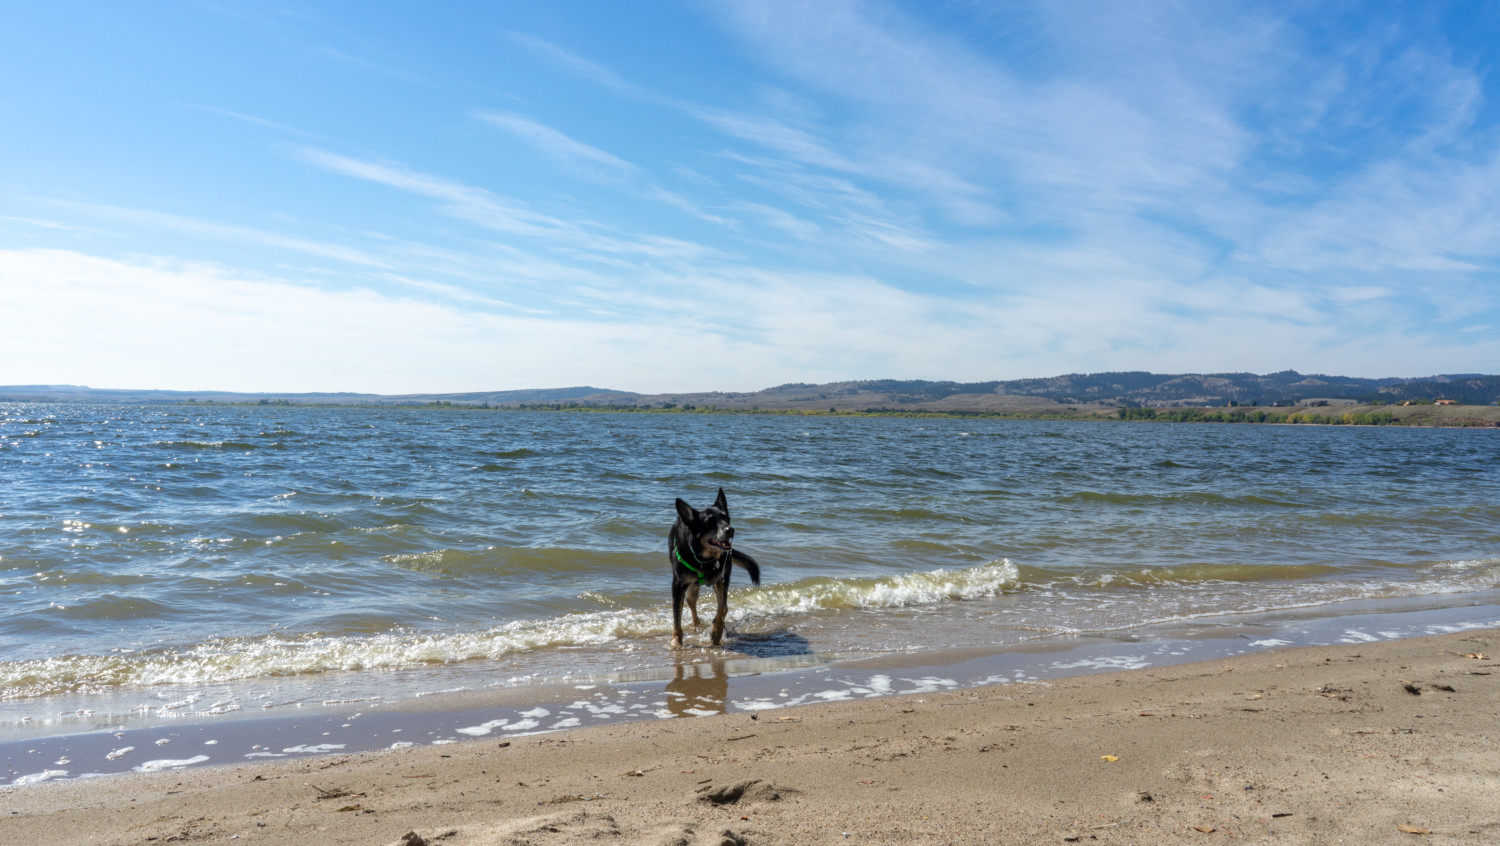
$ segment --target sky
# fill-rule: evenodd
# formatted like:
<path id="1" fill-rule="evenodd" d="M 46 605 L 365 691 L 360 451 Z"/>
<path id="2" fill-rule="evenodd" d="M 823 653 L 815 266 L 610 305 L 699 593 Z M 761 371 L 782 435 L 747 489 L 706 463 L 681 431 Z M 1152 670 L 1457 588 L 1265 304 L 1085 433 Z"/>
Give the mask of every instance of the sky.
<path id="1" fill-rule="evenodd" d="M 888 378 L 974 381 L 1107 371 L 1313 373 L 1376 377 L 1500 371 L 1500 4 L 1421 2 L 857 2 L 850 0 L 403 3 L 168 0 L 145 2 L 6 3 L 0 36 L 0 382 L 145 389 L 413 393 L 589 386 L 642 392 L 749 391 L 786 383 Z"/>

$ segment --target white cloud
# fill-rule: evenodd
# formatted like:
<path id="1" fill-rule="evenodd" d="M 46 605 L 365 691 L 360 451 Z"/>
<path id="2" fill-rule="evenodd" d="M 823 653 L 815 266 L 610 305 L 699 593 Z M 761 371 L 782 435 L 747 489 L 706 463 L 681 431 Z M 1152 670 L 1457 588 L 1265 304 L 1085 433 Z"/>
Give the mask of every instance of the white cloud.
<path id="1" fill-rule="evenodd" d="M 0 359 L 29 362 L 25 382 L 86 382 L 94 386 L 295 391 L 369 391 L 386 393 L 519 388 L 605 380 L 612 386 L 667 387 L 673 357 L 713 348 L 714 338 L 651 322 L 612 325 L 573 318 L 540 319 L 533 315 L 512 315 L 359 289 L 332 290 L 285 279 L 266 278 L 212 265 L 145 258 L 127 263 L 56 250 L 0 251 L 0 280 L 10 309 L 29 318 L 11 325 L 0 341 Z"/>
<path id="2" fill-rule="evenodd" d="M 753 390 L 785 382 L 887 377 L 974 380 L 1054 375 L 1059 356 L 1082 370 L 1152 369 L 1160 372 L 1298 369 L 1403 376 L 1454 369 L 1447 361 L 1500 361 L 1500 340 L 1463 333 L 1376 334 L 1293 292 L 1225 284 L 1212 288 L 1138 280 L 1113 287 L 1094 285 L 1041 287 L 997 297 L 968 295 L 950 298 L 907 292 L 864 276 L 740 270 L 636 277 L 626 286 L 577 290 L 575 306 L 551 314 L 523 311 L 484 297 L 417 298 L 358 288 L 337 290 L 205 264 L 149 257 L 121 262 L 60 250 L 0 250 L 0 286 L 13 313 L 27 315 L 0 338 L 0 361 L 32 363 L 3 382 L 92 384 L 97 387 L 382 392 L 463 391 L 585 384 L 646 392 L 690 390 Z M 402 279 L 415 292 L 431 285 L 422 279 Z"/>

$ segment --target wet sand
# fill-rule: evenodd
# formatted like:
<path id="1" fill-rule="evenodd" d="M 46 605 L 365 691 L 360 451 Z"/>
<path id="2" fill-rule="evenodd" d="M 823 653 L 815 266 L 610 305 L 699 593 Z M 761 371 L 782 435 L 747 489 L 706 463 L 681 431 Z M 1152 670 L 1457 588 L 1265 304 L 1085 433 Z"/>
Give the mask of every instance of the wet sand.
<path id="1" fill-rule="evenodd" d="M 1022 842 L 1134 843 L 1285 842 L 1291 843 L 1494 842 L 1500 835 L 1499 629 L 1383 642 L 1277 649 L 1190 664 L 680 720 L 619 722 L 542 735 L 482 738 L 469 742 L 38 784 L 0 790 L 0 835 L 16 843 L 137 844 L 150 842 L 536 844 L 619 842 L 648 844 L 969 843 Z"/>

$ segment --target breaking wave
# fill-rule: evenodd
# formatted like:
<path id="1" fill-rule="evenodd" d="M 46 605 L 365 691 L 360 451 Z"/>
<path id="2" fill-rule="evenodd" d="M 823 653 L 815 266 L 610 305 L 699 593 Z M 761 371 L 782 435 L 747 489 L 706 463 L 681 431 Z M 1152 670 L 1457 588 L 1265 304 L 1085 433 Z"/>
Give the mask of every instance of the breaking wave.
<path id="1" fill-rule="evenodd" d="M 551 648 L 590 646 L 663 637 L 670 633 L 669 615 L 662 607 L 569 613 L 546 619 L 518 620 L 482 631 L 435 633 L 400 630 L 374 635 L 237 638 L 218 639 L 190 647 L 111 655 L 69 655 L 26 661 L 0 662 L 0 700 L 130 685 L 200 684 L 335 671 L 363 671 L 498 658 L 513 654 Z M 729 620 L 739 624 L 825 611 L 892 608 L 991 597 L 1018 583 L 1016 566 L 1004 559 L 968 569 L 938 570 L 880 578 L 819 579 L 784 585 L 736 589 Z"/>

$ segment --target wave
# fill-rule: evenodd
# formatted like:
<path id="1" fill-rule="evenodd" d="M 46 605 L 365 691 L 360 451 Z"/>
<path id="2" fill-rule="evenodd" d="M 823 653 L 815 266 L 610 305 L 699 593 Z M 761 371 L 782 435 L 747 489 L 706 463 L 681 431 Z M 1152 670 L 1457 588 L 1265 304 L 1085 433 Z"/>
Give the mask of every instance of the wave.
<path id="1" fill-rule="evenodd" d="M 620 641 L 664 637 L 670 633 L 669 613 L 659 607 L 570 613 L 550 618 L 513 621 L 484 631 L 436 633 L 399 630 L 375 635 L 237 638 L 224 638 L 185 648 L 112 655 L 70 655 L 26 661 L 0 662 L 0 701 L 131 685 L 203 684 L 336 671 L 366 671 L 491 659 L 539 649 L 604 645 Z M 894 608 L 952 600 L 967 600 L 995 595 L 1017 580 L 1015 564 L 1002 560 L 967 569 L 941 570 L 872 579 L 821 579 L 771 587 L 737 589 L 729 620 L 738 625 L 825 610 Z"/>
<path id="2" fill-rule="evenodd" d="M 736 600 L 736 608 L 744 608 L 743 614 L 784 615 L 826 610 L 896 608 L 942 602 L 988 598 L 1021 587 L 1020 570 L 1006 558 L 963 569 L 942 569 L 871 578 L 814 579 L 763 588 Z"/>
<path id="3" fill-rule="evenodd" d="M 1111 493 L 1092 491 L 1081 491 L 1056 497 L 1056 501 L 1062 503 L 1097 503 L 1140 506 L 1166 504 L 1203 504 L 1227 506 L 1256 506 L 1290 508 L 1298 507 L 1297 503 L 1273 497 L 1251 494 L 1228 495 L 1204 491 L 1196 491 L 1168 494 Z"/>
<path id="4" fill-rule="evenodd" d="M 1062 581 L 1074 584 L 1117 588 L 1263 582 L 1272 581 L 1292 583 L 1304 583 L 1351 573 L 1348 567 L 1320 564 L 1291 565 L 1244 563 L 1193 563 L 1172 566 L 1131 569 L 1118 569 L 1084 574 L 1061 570 L 1038 570 L 1028 573 L 1028 583 L 1034 585 L 1052 585 Z"/>
<path id="5" fill-rule="evenodd" d="M 1062 587 L 1079 587 L 1108 590 L 1180 588 L 1195 589 L 1207 586 L 1275 584 L 1312 587 L 1337 584 L 1361 585 L 1370 596 L 1394 589 L 1404 594 L 1452 593 L 1482 590 L 1500 585 L 1500 558 L 1434 562 L 1417 565 L 1372 561 L 1347 564 L 1192 563 L 1161 567 L 1120 567 L 1084 572 L 1062 568 L 1023 568 L 1020 588 L 1029 590 Z"/>
<path id="6" fill-rule="evenodd" d="M 149 445 L 153 447 L 188 450 L 216 450 L 239 451 L 251 451 L 267 446 L 240 441 L 209 441 L 187 440 L 171 440 L 167 441 L 154 441 Z"/>
<path id="7" fill-rule="evenodd" d="M 455 576 L 536 573 L 598 573 L 600 560 L 608 559 L 610 568 L 644 569 L 660 567 L 662 556 L 658 553 L 604 553 L 580 548 L 542 547 L 533 548 L 492 546 L 481 550 L 441 549 L 382 556 L 382 561 L 405 570 Z"/>
<path id="8" fill-rule="evenodd" d="M 479 454 L 492 458 L 508 459 L 532 457 L 536 457 L 540 453 L 528 448 L 517 448 L 517 449 L 497 451 L 480 451 Z"/>
<path id="9" fill-rule="evenodd" d="M 483 632 L 423 633 L 399 630 L 371 636 L 310 636 L 302 638 L 269 637 L 220 639 L 188 648 L 119 655 L 69 655 L 50 658 L 0 663 L 0 699 L 8 700 L 124 686 L 193 685 L 337 671 L 378 670 L 495 658 L 542 648 L 598 644 L 665 633 L 666 615 L 659 611 L 638 611 L 571 614 L 545 620 L 516 621 Z"/>

